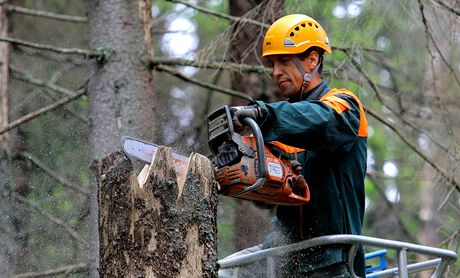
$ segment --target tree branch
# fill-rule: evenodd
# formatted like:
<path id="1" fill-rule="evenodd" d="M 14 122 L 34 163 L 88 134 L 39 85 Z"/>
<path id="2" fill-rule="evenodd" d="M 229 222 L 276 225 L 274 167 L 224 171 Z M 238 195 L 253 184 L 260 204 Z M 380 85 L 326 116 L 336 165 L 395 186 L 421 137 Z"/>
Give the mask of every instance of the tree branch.
<path id="1" fill-rule="evenodd" d="M 448 183 L 455 187 L 455 189 L 460 193 L 460 182 L 456 180 L 454 176 L 450 176 L 445 169 L 438 165 L 424 154 L 422 150 L 417 147 L 416 145 L 409 141 L 405 135 L 398 129 L 392 124 L 381 117 L 374 111 L 369 108 L 365 108 L 366 112 L 395 132 L 406 145 L 408 146 L 418 155 L 442 176 L 442 177 L 446 179 Z"/>
<path id="2" fill-rule="evenodd" d="M 7 9 L 9 12 L 13 12 L 21 14 L 34 16 L 57 20 L 73 22 L 80 23 L 84 23 L 88 22 L 86 17 L 58 14 L 50 12 L 38 10 L 29 9 L 24 7 L 13 5 L 7 5 Z"/>
<path id="3" fill-rule="evenodd" d="M 251 100 L 249 96 L 245 93 L 225 88 L 220 86 L 214 85 L 210 83 L 204 82 L 198 79 L 191 77 L 189 77 L 170 67 L 162 65 L 159 65 L 155 67 L 156 70 L 165 72 L 180 79 L 193 84 L 200 86 L 204 88 L 210 89 L 214 91 L 220 92 L 231 96 L 248 100 Z M 0 133 L 1 135 L 1 131 L 0 129 Z"/>
<path id="4" fill-rule="evenodd" d="M 61 275 L 63 274 L 66 275 L 79 273 L 88 272 L 89 268 L 89 265 L 85 263 L 81 263 L 81 264 L 70 265 L 56 268 L 41 272 L 29 272 L 16 275 L 11 278 L 31 278 L 48 277 L 52 276 Z"/>
<path id="5" fill-rule="evenodd" d="M 28 114 L 12 122 L 8 125 L 4 127 L 0 128 L 0 135 L 29 121 L 48 112 L 52 111 L 86 94 L 86 89 L 81 89 L 77 92 L 76 92 L 72 95 L 70 95 L 59 100 L 49 105 Z"/>
<path id="6" fill-rule="evenodd" d="M 249 18 L 232 16 L 227 14 L 221 13 L 208 9 L 199 6 L 185 1 L 179 0 L 167 0 L 165 1 L 182 4 L 186 6 L 190 7 L 201 12 L 203 12 L 219 18 L 223 18 L 234 22 L 243 22 L 248 23 L 264 28 L 268 29 L 270 26 L 269 24 L 266 24 Z"/>
<path id="7" fill-rule="evenodd" d="M 75 184 L 67 180 L 66 178 L 54 171 L 37 158 L 32 155 L 33 154 L 26 152 L 24 152 L 20 154 L 23 158 L 25 158 L 29 160 L 35 165 L 51 177 L 57 181 L 65 187 L 69 188 L 75 191 L 83 194 L 88 197 L 90 191 L 86 188 L 80 185 Z"/>
<path id="8" fill-rule="evenodd" d="M 75 92 L 66 88 L 56 85 L 52 83 L 45 82 L 39 79 L 34 78 L 34 77 L 27 73 L 17 69 L 16 67 L 10 65 L 10 69 L 12 74 L 13 79 L 14 78 L 30 84 L 57 92 L 63 94 L 67 96 L 72 96 L 76 93 Z"/>
<path id="9" fill-rule="evenodd" d="M 460 80 L 456 73 L 454 69 L 448 62 L 439 48 L 432 34 L 429 29 L 429 26 L 428 21 L 425 15 L 424 8 L 424 6 L 421 0 L 418 0 L 420 12 L 421 12 L 422 20 L 423 24 L 425 28 L 425 33 L 427 37 L 427 43 L 427 45 L 430 40 L 431 41 L 442 60 L 444 64 L 448 67 L 452 74 L 458 85 L 460 85 Z M 427 46 L 427 50 L 430 54 L 432 56 L 431 50 L 428 45 Z"/>
<path id="10" fill-rule="evenodd" d="M 80 55 L 89 58 L 101 58 L 104 56 L 102 52 L 83 49 L 73 48 L 63 48 L 57 47 L 50 45 L 35 43 L 26 41 L 19 39 L 7 37 L 0 37 L 0 41 L 7 42 L 18 45 L 32 48 L 55 52 L 55 53 L 68 54 Z"/>
<path id="11" fill-rule="evenodd" d="M 45 211 L 39 206 L 33 203 L 26 198 L 23 197 L 15 193 L 12 193 L 13 197 L 19 201 L 20 202 L 35 210 L 47 218 L 52 222 L 64 228 L 69 234 L 69 235 L 84 246 L 86 246 L 87 242 L 81 238 L 75 230 L 70 227 L 62 220 L 50 214 Z"/>
<path id="12" fill-rule="evenodd" d="M 449 6 L 441 0 L 435 1 L 432 0 L 431 2 L 435 4 L 437 4 L 443 7 L 449 11 L 454 14 L 458 17 L 460 17 L 460 10 L 455 10 L 454 8 Z"/>
<path id="13" fill-rule="evenodd" d="M 236 72 L 245 73 L 254 73 L 271 74 L 272 70 L 268 68 L 263 66 L 243 64 L 220 61 L 201 61 L 186 59 L 179 58 L 161 57 L 148 57 L 143 61 L 151 68 L 161 65 L 189 66 L 198 68 L 213 69 L 223 69 Z"/>
<path id="14" fill-rule="evenodd" d="M 399 212 L 400 208 L 396 207 L 386 196 L 384 191 L 374 178 L 378 177 L 372 173 L 366 173 L 367 177 L 371 180 L 374 185 L 374 186 L 379 193 L 382 198 L 392 214 L 396 219 L 403 232 L 407 239 L 408 239 L 413 243 L 419 244 L 416 238 L 412 236 L 412 235 L 409 230 L 405 225 L 405 222 L 403 221 Z"/>

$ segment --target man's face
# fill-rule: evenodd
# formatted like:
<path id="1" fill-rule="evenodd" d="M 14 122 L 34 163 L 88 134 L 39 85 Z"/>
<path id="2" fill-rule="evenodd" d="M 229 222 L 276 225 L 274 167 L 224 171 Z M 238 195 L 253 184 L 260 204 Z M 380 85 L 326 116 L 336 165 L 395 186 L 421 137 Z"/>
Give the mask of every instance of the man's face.
<path id="1" fill-rule="evenodd" d="M 292 61 L 293 55 L 272 55 L 267 57 L 268 64 L 272 67 L 273 73 L 273 78 L 277 84 L 281 91 L 285 97 L 290 98 L 294 97 L 298 95 L 300 91 L 302 83 L 302 77 L 299 71 L 296 66 Z"/>

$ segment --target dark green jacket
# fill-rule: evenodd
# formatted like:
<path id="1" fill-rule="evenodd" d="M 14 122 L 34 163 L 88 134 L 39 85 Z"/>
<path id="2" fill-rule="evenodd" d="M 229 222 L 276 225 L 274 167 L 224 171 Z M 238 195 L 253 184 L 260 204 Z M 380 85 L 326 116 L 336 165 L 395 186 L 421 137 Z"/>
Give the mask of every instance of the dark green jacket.
<path id="1" fill-rule="evenodd" d="M 303 174 L 309 186 L 311 196 L 311 200 L 309 204 L 299 207 L 277 206 L 277 217 L 282 226 L 289 235 L 291 241 L 298 241 L 318 236 L 336 234 L 361 234 L 365 202 L 364 187 L 364 181 L 366 170 L 367 148 L 367 123 L 364 118 L 366 134 L 358 136 L 361 115 L 358 102 L 351 96 L 343 94 L 337 94 L 329 102 L 319 99 L 331 90 L 328 83 L 324 81 L 316 87 L 303 95 L 303 99 L 266 103 L 259 101 L 257 103 L 267 115 L 261 127 L 265 142 L 279 141 L 285 144 L 300 148 L 307 149 L 297 157 L 299 161 L 303 166 Z M 315 249 L 303 256 L 299 263 L 303 271 L 308 271 L 342 261 L 346 261 L 346 252 L 342 246 Z M 364 277 L 364 259 L 362 248 L 356 258 L 354 267 L 357 274 Z M 341 107 L 346 109 L 333 109 L 334 100 Z M 348 106 L 339 103 L 344 101 Z"/>

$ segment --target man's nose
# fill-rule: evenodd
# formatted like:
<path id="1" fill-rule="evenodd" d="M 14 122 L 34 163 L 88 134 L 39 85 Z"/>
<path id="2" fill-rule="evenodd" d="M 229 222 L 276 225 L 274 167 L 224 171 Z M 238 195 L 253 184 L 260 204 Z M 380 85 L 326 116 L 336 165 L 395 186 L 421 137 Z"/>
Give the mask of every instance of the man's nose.
<path id="1" fill-rule="evenodd" d="M 281 75 L 282 71 L 280 65 L 276 63 L 273 66 L 273 72 L 272 74 L 275 79 L 280 75 Z"/>

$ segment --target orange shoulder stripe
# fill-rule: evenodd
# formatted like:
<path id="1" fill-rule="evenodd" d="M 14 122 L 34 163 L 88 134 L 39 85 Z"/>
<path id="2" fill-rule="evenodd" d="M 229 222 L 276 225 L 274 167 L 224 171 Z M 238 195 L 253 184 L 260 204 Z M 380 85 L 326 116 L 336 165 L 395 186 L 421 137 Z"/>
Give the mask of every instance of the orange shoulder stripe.
<path id="1" fill-rule="evenodd" d="M 341 114 L 341 113 L 350 109 L 350 107 L 347 101 L 338 97 L 331 95 L 333 96 L 329 96 L 326 98 L 322 99 L 322 101 L 332 108 L 338 113 Z"/>
<path id="2" fill-rule="evenodd" d="M 368 137 L 368 126 L 367 121 L 363 107 L 357 96 L 345 89 L 333 89 L 325 94 L 320 100 L 324 102 L 331 107 L 340 114 L 346 109 L 341 109 L 344 104 L 342 103 L 345 102 L 349 110 L 350 108 L 349 104 L 346 101 L 335 96 L 337 94 L 342 94 L 350 96 L 357 102 L 360 110 L 360 123 L 358 131 L 358 137 Z M 340 99 L 341 101 L 336 100 Z"/>

